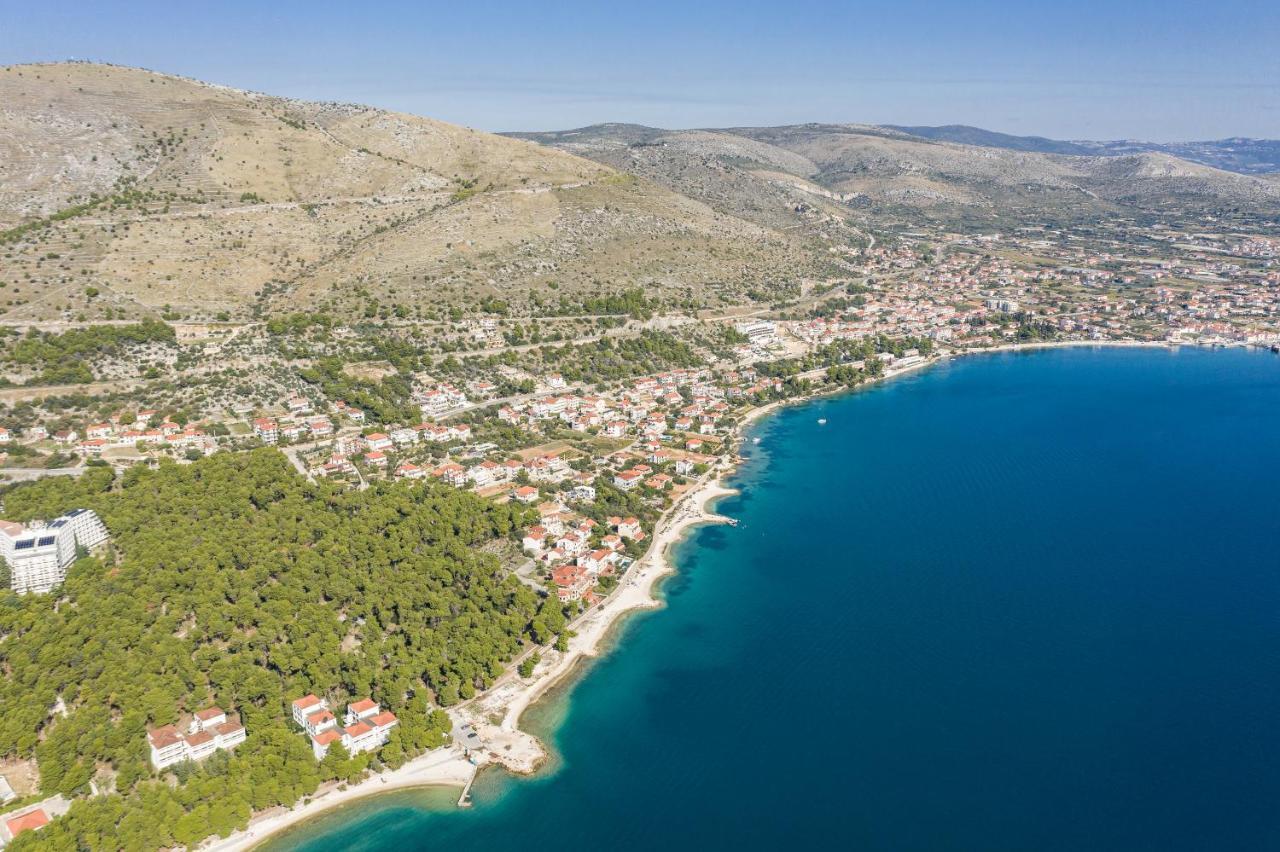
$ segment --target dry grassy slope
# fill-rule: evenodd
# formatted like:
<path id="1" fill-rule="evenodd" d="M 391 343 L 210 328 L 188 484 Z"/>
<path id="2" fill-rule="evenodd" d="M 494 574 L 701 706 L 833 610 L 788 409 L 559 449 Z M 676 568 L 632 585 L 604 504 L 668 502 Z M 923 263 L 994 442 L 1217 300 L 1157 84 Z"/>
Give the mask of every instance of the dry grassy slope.
<path id="1" fill-rule="evenodd" d="M 669 131 L 635 125 L 609 124 L 561 132 L 511 134 L 563 150 L 641 176 L 710 205 L 721 212 L 751 220 L 767 227 L 840 238 L 858 235 L 849 210 L 831 192 L 807 179 L 821 171 L 818 166 L 800 154 L 733 134 L 716 131 Z"/>
<path id="2" fill-rule="evenodd" d="M 0 245 L 0 305 L 6 319 L 145 314 L 170 306 L 187 316 L 246 315 L 253 309 L 360 308 L 378 298 L 417 309 L 472 302 L 490 293 L 518 301 L 527 290 L 554 283 L 561 293 L 636 284 L 676 291 L 717 289 L 731 295 L 743 286 L 794 275 L 810 258 L 798 242 L 567 153 L 427 119 L 357 106 L 298 102 L 140 70 L 87 63 L 0 67 L 0 229 L 13 228 L 83 203 L 94 193 L 113 200 Z"/>
<path id="3" fill-rule="evenodd" d="M 921 140 L 888 129 L 850 125 L 808 125 L 776 128 L 738 128 L 727 131 L 800 154 L 815 163 L 821 170 L 812 179 L 832 189 L 877 200 L 899 200 L 920 205 L 947 204 L 990 206 L 1010 203 L 1055 213 L 1055 208 L 1085 212 L 1092 208 L 1106 209 L 1121 205 L 1157 211 L 1171 204 L 1246 204 L 1271 209 L 1280 203 L 1280 196 L 1269 182 L 1184 161 L 1164 154 L 1146 153 L 1123 157 L 1093 157 L 1035 153 Z"/>
<path id="4" fill-rule="evenodd" d="M 1081 217 L 1113 212 L 1154 212 L 1241 205 L 1265 211 L 1280 208 L 1276 182 L 1218 170 L 1157 153 L 1117 157 L 1056 155 L 929 141 L 885 127 L 815 124 L 766 128 L 733 128 L 716 131 L 671 131 L 627 125 L 608 125 L 520 136 L 643 175 L 731 213 L 777 225 L 781 199 L 824 197 L 819 209 L 853 210 L 944 220 L 991 221 Z"/>

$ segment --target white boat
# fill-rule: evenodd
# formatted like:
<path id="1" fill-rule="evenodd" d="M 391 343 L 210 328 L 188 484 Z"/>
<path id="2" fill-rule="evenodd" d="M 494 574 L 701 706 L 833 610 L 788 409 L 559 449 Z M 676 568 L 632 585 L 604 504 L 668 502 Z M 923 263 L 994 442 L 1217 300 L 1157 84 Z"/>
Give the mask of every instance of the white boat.
<path id="1" fill-rule="evenodd" d="M 754 437 L 752 440 L 753 444 L 759 444 L 761 440 L 759 437 Z"/>
<path id="2" fill-rule="evenodd" d="M 819 418 L 817 422 L 820 425 L 825 425 L 827 422 L 826 418 Z"/>

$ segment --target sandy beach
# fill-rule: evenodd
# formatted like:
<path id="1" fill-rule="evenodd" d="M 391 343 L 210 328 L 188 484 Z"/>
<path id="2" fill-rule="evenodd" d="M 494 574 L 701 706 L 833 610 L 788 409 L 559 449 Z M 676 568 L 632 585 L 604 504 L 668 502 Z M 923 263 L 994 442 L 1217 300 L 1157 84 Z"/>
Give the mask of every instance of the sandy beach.
<path id="1" fill-rule="evenodd" d="M 197 848 L 211 852 L 239 852 L 253 848 L 271 836 L 279 834 L 322 813 L 365 797 L 403 789 L 436 786 L 465 787 L 474 778 L 477 767 L 466 760 L 460 747 L 453 746 L 429 752 L 407 763 L 399 769 L 376 774 L 357 784 L 343 786 L 335 784 L 323 786 L 316 794 L 287 809 L 278 808 L 266 811 L 253 818 L 245 831 L 233 833 L 229 838 L 209 841 Z"/>
<path id="2" fill-rule="evenodd" d="M 699 479 L 664 515 L 648 551 L 623 575 L 617 588 L 597 606 L 590 609 L 570 626 L 575 632 L 564 652 L 543 648 L 541 660 L 530 678 L 522 678 L 512 669 L 489 690 L 451 713 L 457 722 L 471 725 L 484 745 L 483 762 L 497 763 L 518 774 L 533 773 L 548 755 L 541 741 L 518 728 L 523 712 L 560 681 L 573 672 L 579 661 L 603 652 L 606 638 L 621 616 L 633 611 L 661 606 L 654 594 L 655 583 L 676 569 L 667 555 L 671 545 L 679 541 L 692 526 L 709 523 L 723 523 L 729 520 L 706 509 L 708 502 L 735 492 L 719 483 L 726 470 L 723 462 Z"/>

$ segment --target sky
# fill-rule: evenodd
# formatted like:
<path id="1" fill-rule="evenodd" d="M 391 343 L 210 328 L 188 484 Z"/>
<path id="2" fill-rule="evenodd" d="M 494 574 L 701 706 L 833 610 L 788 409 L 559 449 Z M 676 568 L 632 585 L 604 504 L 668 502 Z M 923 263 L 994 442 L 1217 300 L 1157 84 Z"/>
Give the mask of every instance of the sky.
<path id="1" fill-rule="evenodd" d="M 212 3 L 0 0 L 0 64 L 85 58 L 141 67 L 278 95 L 369 104 L 495 131 L 566 129 L 610 120 L 673 128 L 840 122 L 917 125 L 968 124 L 1011 133 L 1069 139 L 1138 139 L 1169 142 L 1239 136 L 1280 138 L 1280 0 L 1129 0 L 969 0 L 955 3 L 714 0 L 611 2 L 317 2 L 216 0 Z"/>

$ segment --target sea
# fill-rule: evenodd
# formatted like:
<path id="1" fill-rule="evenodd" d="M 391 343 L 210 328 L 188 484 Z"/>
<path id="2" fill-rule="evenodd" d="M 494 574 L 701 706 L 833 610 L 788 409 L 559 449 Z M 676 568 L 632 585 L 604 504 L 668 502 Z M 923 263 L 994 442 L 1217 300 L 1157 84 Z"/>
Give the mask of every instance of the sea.
<path id="1" fill-rule="evenodd" d="M 679 571 L 660 588 L 666 607 L 627 618 L 612 636 L 612 649 L 527 713 L 526 725 L 554 747 L 554 759 L 532 779 L 485 770 L 476 782 L 472 809 L 456 809 L 457 790 L 411 791 L 371 798 L 323 816 L 269 843 L 268 852 L 352 850 L 753 850 L 832 848 L 855 850 L 1274 850 L 1280 842 L 1280 357 L 1246 350 L 1077 348 L 958 358 L 863 390 L 788 407 L 753 424 L 742 452 L 749 457 L 729 483 L 741 492 L 715 504 L 739 524 L 696 528 L 672 551 Z"/>

